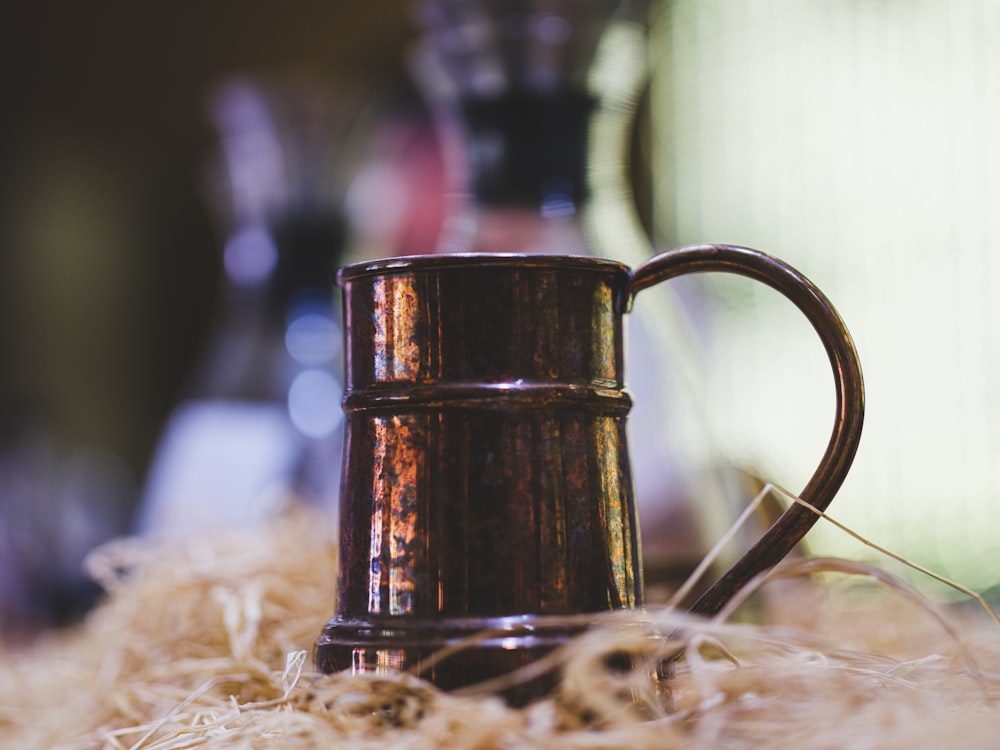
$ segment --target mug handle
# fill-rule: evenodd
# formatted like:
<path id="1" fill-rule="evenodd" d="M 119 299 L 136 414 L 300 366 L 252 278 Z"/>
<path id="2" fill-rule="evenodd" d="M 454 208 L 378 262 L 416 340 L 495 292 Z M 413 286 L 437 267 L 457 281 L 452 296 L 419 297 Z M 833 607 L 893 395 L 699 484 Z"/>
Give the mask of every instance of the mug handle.
<path id="1" fill-rule="evenodd" d="M 810 322 L 822 341 L 833 369 L 836 391 L 836 417 L 832 434 L 820 464 L 798 497 L 821 511 L 826 509 L 841 486 L 853 461 L 861 435 L 864 411 L 864 388 L 859 359 L 852 339 L 843 321 L 826 296 L 802 274 L 781 260 L 751 248 L 727 245 L 700 245 L 686 247 L 659 254 L 632 271 L 624 302 L 627 312 L 636 294 L 653 285 L 688 273 L 711 272 L 735 273 L 769 285 L 794 303 Z M 707 616 L 717 613 L 731 597 L 755 576 L 780 562 L 802 538 L 819 517 L 809 509 L 796 503 L 788 508 L 749 550 L 700 597 L 689 611 Z"/>

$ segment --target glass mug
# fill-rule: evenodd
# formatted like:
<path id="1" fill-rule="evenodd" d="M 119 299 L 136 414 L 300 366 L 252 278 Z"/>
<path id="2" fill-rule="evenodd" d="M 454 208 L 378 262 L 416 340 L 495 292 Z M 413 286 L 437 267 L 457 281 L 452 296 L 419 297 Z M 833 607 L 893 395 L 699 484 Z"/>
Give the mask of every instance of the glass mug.
<path id="1" fill-rule="evenodd" d="M 800 497 L 820 509 L 826 508 L 841 485 L 856 453 L 863 421 L 864 391 L 857 353 L 843 321 L 823 293 L 791 266 L 759 251 L 736 246 L 702 245 L 664 252 L 633 270 L 615 261 L 575 256 L 485 254 L 412 256 L 356 264 L 340 269 L 346 336 L 345 445 L 341 501 L 338 607 L 316 644 L 315 659 L 320 671 L 378 672 L 413 669 L 447 690 L 505 673 L 566 642 L 575 633 L 555 616 L 642 606 L 643 585 L 635 507 L 626 436 L 626 417 L 631 405 L 623 374 L 623 318 L 636 294 L 653 284 L 691 272 L 732 272 L 770 285 L 792 301 L 807 317 L 823 342 L 833 370 L 837 397 L 835 424 L 826 452 Z M 694 613 L 715 613 L 745 582 L 783 559 L 817 519 L 811 511 L 794 503 L 692 607 Z M 482 632 L 474 644 L 424 669 L 421 664 L 440 649 Z"/>

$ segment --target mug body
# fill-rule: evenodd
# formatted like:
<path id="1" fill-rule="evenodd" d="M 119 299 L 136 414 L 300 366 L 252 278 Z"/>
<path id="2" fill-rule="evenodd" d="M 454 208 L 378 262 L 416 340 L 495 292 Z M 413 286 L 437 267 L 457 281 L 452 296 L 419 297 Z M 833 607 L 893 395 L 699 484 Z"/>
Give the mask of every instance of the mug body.
<path id="1" fill-rule="evenodd" d="M 460 638 L 488 630 L 495 633 L 469 650 L 432 668 L 428 676 L 443 687 L 453 687 L 508 670 L 567 640 L 573 630 L 545 618 L 634 606 L 642 602 L 641 568 L 625 424 L 631 402 L 623 387 L 622 319 L 629 269 L 612 261 L 566 256 L 470 255 L 390 259 L 346 267 L 337 276 L 343 290 L 347 366 L 344 405 L 347 427 L 341 502 L 338 610 L 317 644 L 316 662 L 323 671 L 410 669 L 434 652 Z"/>

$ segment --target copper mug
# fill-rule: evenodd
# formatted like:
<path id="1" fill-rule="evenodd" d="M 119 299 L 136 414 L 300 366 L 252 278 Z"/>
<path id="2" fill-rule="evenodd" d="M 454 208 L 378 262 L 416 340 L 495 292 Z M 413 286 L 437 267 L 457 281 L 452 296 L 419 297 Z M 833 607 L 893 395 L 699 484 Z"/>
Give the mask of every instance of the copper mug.
<path id="1" fill-rule="evenodd" d="M 356 264 L 341 269 L 346 339 L 346 437 L 341 498 L 339 591 L 336 613 L 316 643 L 315 658 L 321 672 L 420 669 L 430 655 L 470 635 L 483 634 L 473 645 L 423 671 L 444 689 L 468 684 L 520 666 L 566 641 L 573 633 L 555 616 L 642 606 L 643 579 L 625 426 L 631 400 L 623 386 L 623 318 L 637 292 L 681 274 L 711 271 L 731 272 L 766 283 L 786 296 L 806 315 L 823 342 L 835 375 L 836 420 L 824 457 L 800 497 L 821 510 L 831 502 L 852 463 L 860 436 L 865 402 L 858 356 L 846 327 L 826 297 L 794 268 L 759 251 L 736 246 L 704 245 L 662 253 L 633 270 L 617 262 L 589 257 L 491 254 L 414 256 Z M 809 510 L 793 504 L 744 556 L 703 594 L 692 611 L 714 613 L 749 579 L 783 559 L 817 519 Z"/>

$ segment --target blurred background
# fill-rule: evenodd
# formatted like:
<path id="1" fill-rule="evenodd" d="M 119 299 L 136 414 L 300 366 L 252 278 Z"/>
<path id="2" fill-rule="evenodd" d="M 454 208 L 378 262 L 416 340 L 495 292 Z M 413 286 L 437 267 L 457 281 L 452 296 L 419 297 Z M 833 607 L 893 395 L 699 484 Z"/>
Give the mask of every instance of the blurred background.
<path id="1" fill-rule="evenodd" d="M 336 264 L 364 257 L 430 251 L 449 227 L 449 146 L 417 56 L 418 14 L 412 2 L 174 3 L 158 8 L 112 0 L 94 6 L 41 1 L 6 12 L 0 37 L 0 625 L 13 634 L 72 620 L 99 596 L 80 569 L 87 550 L 109 538 L 147 528 L 201 529 L 219 520 L 198 515 L 201 496 L 252 491 L 224 487 L 203 466 L 171 484 L 178 465 L 223 466 L 251 454 L 259 515 L 279 501 L 272 480 L 294 472 L 303 489 L 330 506 L 339 468 L 336 409 L 339 335 L 329 283 Z M 989 595 L 999 583 L 996 456 L 1000 451 L 1000 305 L 991 283 L 1000 276 L 1000 148 L 1000 7 L 988 2 L 658 0 L 629 6 L 596 55 L 591 86 L 603 87 L 611 115 L 593 124 L 590 170 L 594 206 L 587 233 L 595 253 L 635 264 L 657 247 L 709 242 L 751 245 L 784 258 L 805 273 L 833 299 L 856 338 L 868 385 L 868 414 L 859 459 L 831 512 L 861 534 Z M 758 477 L 800 490 L 822 453 L 833 419 L 833 393 L 822 347 L 790 303 L 748 281 L 715 277 L 680 280 L 637 301 L 627 372 L 640 407 L 632 416 L 632 443 L 652 570 L 692 560 L 751 496 Z M 816 551 L 871 558 L 871 551 L 821 523 L 811 538 Z M 282 401 L 278 411 L 247 406 Z"/>
<path id="2" fill-rule="evenodd" d="M 279 5 L 258 2 L 180 3 L 159 9 L 113 0 L 91 7 L 45 1 L 8 10 L 0 29 L 0 430 L 0 619 L 13 632 L 76 616 L 96 595 L 80 569 L 81 558 L 95 543 L 132 531 L 160 438 L 175 407 L 193 391 L 260 390 L 258 384 L 234 383 L 232 372 L 211 372 L 213 351 L 236 370 L 259 371 L 266 354 L 246 355 L 245 330 L 219 332 L 229 310 L 253 329 L 264 315 L 257 280 L 268 270 L 268 249 L 248 242 L 229 259 L 235 277 L 226 269 L 226 240 L 293 204 L 315 216 L 297 226 L 335 223 L 339 138 L 401 78 L 402 51 L 415 32 L 407 2 L 360 4 L 305 0 Z M 310 154 L 287 159 L 274 153 L 283 143 Z M 318 282 L 328 290 L 333 272 L 320 270 Z M 326 226 L 329 245 L 340 246 L 336 230 Z M 309 196 L 289 198 L 294 183 Z M 255 457 L 279 448 L 261 444 Z M 266 414 L 245 417 L 258 427 Z M 223 426 L 229 437 L 240 428 Z"/>

